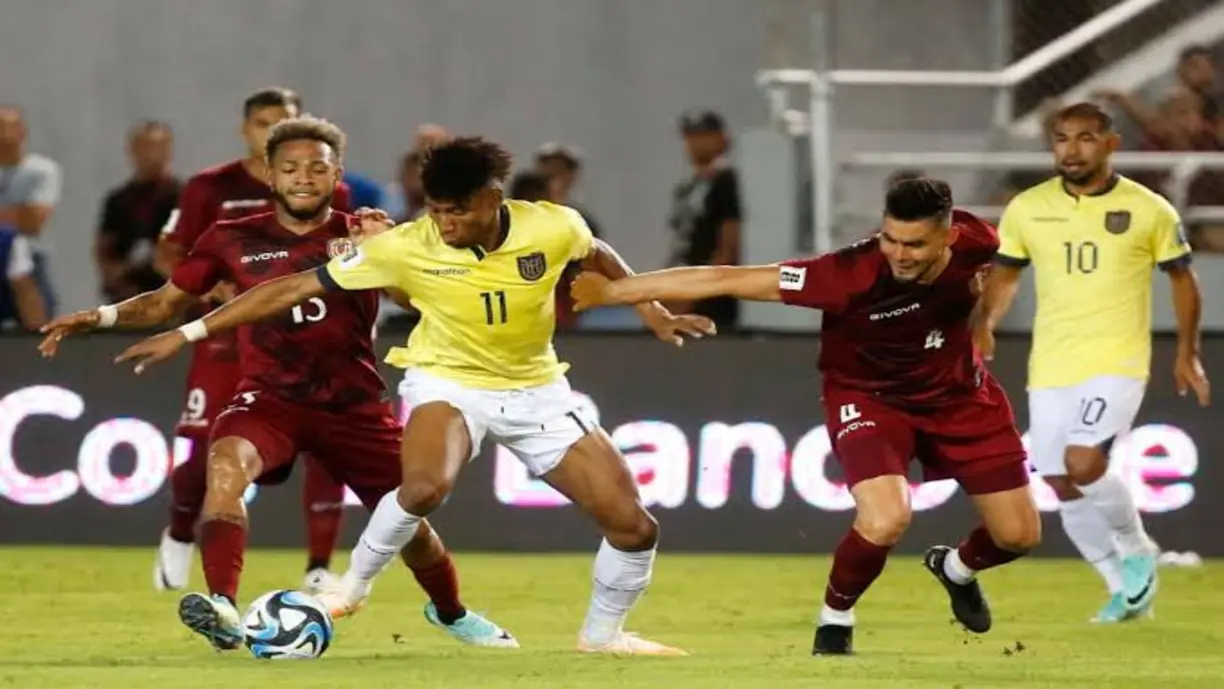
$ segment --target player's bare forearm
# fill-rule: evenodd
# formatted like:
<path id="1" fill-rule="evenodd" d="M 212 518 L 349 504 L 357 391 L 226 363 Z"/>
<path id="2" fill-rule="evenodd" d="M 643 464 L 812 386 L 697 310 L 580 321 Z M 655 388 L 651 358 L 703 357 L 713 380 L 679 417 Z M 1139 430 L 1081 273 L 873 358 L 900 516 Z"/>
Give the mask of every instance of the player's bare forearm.
<path id="1" fill-rule="evenodd" d="M 1009 310 L 1018 291 L 1022 267 L 996 263 L 990 269 L 976 313 L 983 326 L 992 331 Z"/>
<path id="2" fill-rule="evenodd" d="M 317 274 L 316 268 L 266 282 L 247 291 L 208 314 L 202 320 L 209 334 L 230 330 L 242 325 L 259 321 L 278 315 L 309 298 L 323 295 L 326 291 Z"/>
<path id="3" fill-rule="evenodd" d="M 1179 354 L 1198 356 L 1201 340 L 1200 326 L 1201 318 L 1201 293 L 1195 272 L 1189 265 L 1168 270 L 1177 325 Z"/>
<path id="4" fill-rule="evenodd" d="M 779 282 L 779 269 L 775 266 L 700 266 L 674 268 L 636 275 L 608 284 L 606 304 L 635 304 L 653 300 L 674 301 L 694 301 L 723 296 L 755 301 L 780 301 Z"/>
<path id="5" fill-rule="evenodd" d="M 583 269 L 599 273 L 614 281 L 621 280 L 636 274 L 624 259 L 607 243 L 600 239 L 593 239 L 593 251 L 581 263 Z M 662 306 L 653 300 L 648 299 L 640 302 L 628 302 L 635 305 L 645 318 L 651 316 L 653 311 Z"/>
<path id="6" fill-rule="evenodd" d="M 11 281 L 11 288 L 19 319 L 23 327 L 31 331 L 36 331 L 46 323 L 47 319 L 45 304 L 37 285 L 33 278 L 28 275 Z"/>

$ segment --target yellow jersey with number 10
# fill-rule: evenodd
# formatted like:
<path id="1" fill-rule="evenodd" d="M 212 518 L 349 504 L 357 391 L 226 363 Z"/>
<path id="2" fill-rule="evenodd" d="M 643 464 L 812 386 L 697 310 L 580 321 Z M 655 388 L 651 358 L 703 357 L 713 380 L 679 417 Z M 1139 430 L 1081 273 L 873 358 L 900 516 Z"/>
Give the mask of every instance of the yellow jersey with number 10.
<path id="1" fill-rule="evenodd" d="M 1070 387 L 1097 376 L 1112 375 L 1147 380 L 1151 368 L 1151 287 L 1154 267 L 1166 269 L 1189 262 L 1190 252 L 1177 212 L 1168 201 L 1134 181 L 1118 175 L 1100 194 L 1076 197 L 1066 191 L 1060 178 L 1056 177 L 1016 195 L 1005 210 L 999 226 L 1001 245 L 995 261 L 1005 265 L 1032 265 L 1036 273 L 1036 314 L 1029 365 L 1029 388 Z"/>
<path id="2" fill-rule="evenodd" d="M 478 248 L 454 248 L 444 243 L 435 223 L 427 217 L 399 226 L 364 242 L 350 255 L 337 257 L 320 269 L 320 278 L 327 287 L 349 290 L 395 288 L 407 293 L 422 317 L 403 348 L 392 348 L 385 361 L 399 368 L 418 368 L 471 387 L 485 389 L 512 389 L 551 383 L 569 368 L 559 361 L 551 342 L 556 327 L 554 289 L 567 263 L 586 257 L 593 250 L 593 233 L 574 209 L 545 202 L 506 201 L 501 214 L 503 241 L 497 249 L 487 253 Z"/>

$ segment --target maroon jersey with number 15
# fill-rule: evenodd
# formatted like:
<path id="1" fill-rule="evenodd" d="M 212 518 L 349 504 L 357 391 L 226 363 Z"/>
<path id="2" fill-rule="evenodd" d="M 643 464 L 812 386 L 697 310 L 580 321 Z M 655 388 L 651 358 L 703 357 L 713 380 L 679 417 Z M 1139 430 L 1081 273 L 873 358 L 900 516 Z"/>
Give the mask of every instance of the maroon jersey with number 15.
<path id="1" fill-rule="evenodd" d="M 1000 245 L 995 228 L 979 218 L 964 211 L 954 211 L 952 221 L 958 235 L 951 246 L 952 258 L 945 270 L 929 285 L 896 281 L 874 237 L 836 252 L 813 258 L 784 262 L 780 268 L 780 292 L 784 303 L 819 309 L 824 311 L 819 364 L 825 386 L 869 393 L 899 407 L 921 410 L 961 399 L 967 394 L 985 394 L 982 383 L 987 374 L 973 343 L 969 317 L 978 299 L 981 276 Z"/>
<path id="2" fill-rule="evenodd" d="M 238 333 L 241 379 L 238 392 L 258 391 L 322 410 L 340 412 L 383 401 L 386 388 L 377 370 L 372 335 L 378 308 L 378 294 L 373 291 L 331 293 L 311 299 L 270 320 L 240 327 Z M 240 293 L 264 282 L 319 266 L 350 248 L 349 229 L 352 217 L 335 211 L 328 222 L 301 236 L 281 226 L 272 212 L 235 220 L 218 222 L 202 234 L 171 278 L 174 285 L 189 293 L 201 296 L 222 280 L 233 282 Z"/>

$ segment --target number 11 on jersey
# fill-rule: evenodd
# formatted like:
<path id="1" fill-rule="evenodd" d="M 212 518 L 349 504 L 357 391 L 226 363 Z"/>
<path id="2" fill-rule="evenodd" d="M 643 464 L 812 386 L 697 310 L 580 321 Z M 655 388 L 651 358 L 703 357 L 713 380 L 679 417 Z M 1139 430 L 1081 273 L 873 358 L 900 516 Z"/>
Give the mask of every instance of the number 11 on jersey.
<path id="1" fill-rule="evenodd" d="M 487 325 L 494 325 L 495 323 L 506 324 L 508 317 L 506 299 L 506 295 L 504 291 L 498 291 L 492 292 L 482 292 L 480 295 L 483 301 L 486 317 L 486 321 Z"/>

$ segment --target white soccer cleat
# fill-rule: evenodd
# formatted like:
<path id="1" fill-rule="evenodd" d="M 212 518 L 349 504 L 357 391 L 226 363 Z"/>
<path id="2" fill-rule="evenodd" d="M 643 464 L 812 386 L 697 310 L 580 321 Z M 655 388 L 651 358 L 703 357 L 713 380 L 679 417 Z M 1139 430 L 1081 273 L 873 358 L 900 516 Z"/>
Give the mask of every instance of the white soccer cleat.
<path id="1" fill-rule="evenodd" d="M 372 588 L 372 581 L 362 582 L 349 574 L 337 578 L 332 576 L 329 584 L 324 589 L 312 595 L 328 610 L 333 620 L 353 615 L 364 606 Z"/>
<path id="2" fill-rule="evenodd" d="M 605 645 L 595 646 L 591 644 L 584 638 L 580 636 L 578 643 L 578 651 L 585 653 L 599 653 L 619 655 L 668 656 L 672 657 L 689 655 L 686 651 L 642 638 L 635 634 L 621 631 L 613 641 Z"/>
<path id="3" fill-rule="evenodd" d="M 316 597 L 325 591 L 337 588 L 341 579 L 336 575 L 324 568 L 315 568 L 306 573 L 304 578 L 302 591 Z"/>
<path id="4" fill-rule="evenodd" d="M 159 591 L 179 590 L 185 588 L 189 582 L 189 574 L 193 556 L 194 545 L 190 543 L 184 543 L 174 540 L 166 529 L 163 533 L 160 542 L 153 572 L 153 587 Z"/>
<path id="5" fill-rule="evenodd" d="M 203 637 L 218 651 L 234 650 L 243 646 L 244 634 L 239 614 L 233 603 L 220 595 L 209 596 L 199 593 L 189 593 L 181 599 L 179 606 L 180 621 L 190 630 Z"/>

